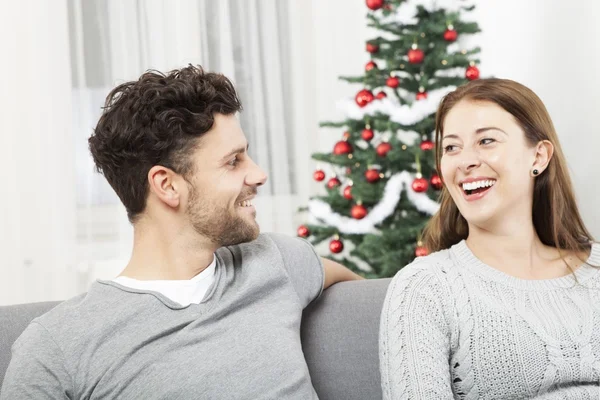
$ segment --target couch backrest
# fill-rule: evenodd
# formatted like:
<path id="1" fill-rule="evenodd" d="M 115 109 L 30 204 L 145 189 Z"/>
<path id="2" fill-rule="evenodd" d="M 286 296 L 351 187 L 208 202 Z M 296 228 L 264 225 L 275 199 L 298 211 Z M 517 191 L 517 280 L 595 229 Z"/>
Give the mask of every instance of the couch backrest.
<path id="1" fill-rule="evenodd" d="M 303 347 L 313 384 L 321 400 L 348 400 L 381 399 L 381 395 L 378 353 L 378 337 L 380 312 L 390 279 L 378 279 L 338 283 L 324 292 L 321 298 L 306 309 L 303 316 L 301 331 Z M 33 318 L 43 314 L 59 303 L 49 302 L 6 306 L 0 306 L 0 384 L 3 380 L 10 358 L 12 344 Z"/>
<path id="2" fill-rule="evenodd" d="M 382 398 L 379 367 L 378 344 L 380 315 L 387 288 L 391 280 L 390 278 L 337 283 L 326 290 L 320 299 L 305 310 L 301 330 L 303 347 L 313 384 L 321 400 L 376 400 Z"/>

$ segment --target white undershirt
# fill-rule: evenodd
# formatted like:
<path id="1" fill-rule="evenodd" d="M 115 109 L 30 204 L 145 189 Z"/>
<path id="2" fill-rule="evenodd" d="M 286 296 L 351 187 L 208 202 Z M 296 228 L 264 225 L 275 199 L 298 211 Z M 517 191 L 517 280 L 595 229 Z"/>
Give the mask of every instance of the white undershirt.
<path id="1" fill-rule="evenodd" d="M 152 291 L 160 293 L 171 300 L 183 306 L 188 306 L 191 304 L 199 304 L 204 298 L 208 290 L 215 280 L 216 258 L 213 254 L 213 260 L 207 268 L 189 280 L 159 280 L 143 281 L 123 276 L 116 277 L 113 281 L 121 285 L 134 289 L 146 291 Z"/>

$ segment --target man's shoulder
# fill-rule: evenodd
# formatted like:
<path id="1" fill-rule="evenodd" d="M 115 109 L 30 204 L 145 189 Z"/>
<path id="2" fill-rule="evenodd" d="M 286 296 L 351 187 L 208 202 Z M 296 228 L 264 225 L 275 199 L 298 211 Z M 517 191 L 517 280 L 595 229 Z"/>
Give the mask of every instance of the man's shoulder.
<path id="1" fill-rule="evenodd" d="M 63 338 L 67 340 L 74 335 L 81 335 L 90 330 L 91 325 L 99 321 L 106 321 L 107 317 L 119 313 L 119 309 L 124 307 L 124 303 L 121 298 L 122 291 L 108 285 L 95 282 L 90 287 L 88 292 L 77 295 L 60 303 L 44 314 L 34 319 L 32 322 L 41 326 L 49 333 L 54 340 L 59 341 Z"/>
<path id="2" fill-rule="evenodd" d="M 267 232 L 269 233 L 261 233 L 255 240 L 221 248 L 217 250 L 218 254 L 226 258 L 230 257 L 229 254 L 235 255 L 240 253 L 245 254 L 250 254 L 258 256 L 267 256 L 270 254 L 277 254 L 288 249 L 301 248 L 309 248 L 312 246 L 306 240 L 279 233 Z"/>
<path id="3" fill-rule="evenodd" d="M 321 279 L 323 275 L 323 267 L 315 249 L 307 240 L 296 237 L 278 233 L 262 233 L 254 241 L 222 248 L 217 251 L 217 255 L 226 268 L 234 268 L 243 266 L 244 273 L 239 276 L 250 276 L 265 279 L 262 274 L 287 276 L 291 273 L 293 278 L 306 279 L 307 275 L 312 273 Z"/>
<path id="4" fill-rule="evenodd" d="M 66 318 L 68 319 L 80 313 L 86 304 L 86 298 L 88 297 L 88 293 L 83 293 L 69 299 L 62 301 L 50 310 L 33 320 L 33 321 L 45 327 L 51 327 L 59 323 L 64 323 Z"/>

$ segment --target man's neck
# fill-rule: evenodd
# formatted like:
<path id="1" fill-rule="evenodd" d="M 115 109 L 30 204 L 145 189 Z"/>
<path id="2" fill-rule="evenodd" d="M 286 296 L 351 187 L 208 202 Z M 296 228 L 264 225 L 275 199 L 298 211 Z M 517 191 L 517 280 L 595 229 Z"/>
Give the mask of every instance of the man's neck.
<path id="1" fill-rule="evenodd" d="M 212 263 L 217 246 L 208 240 L 204 240 L 194 233 L 171 229 L 161 229 L 146 226 L 142 228 L 134 227 L 134 244 L 131 259 L 120 275 L 139 280 L 189 280 L 203 271 Z"/>

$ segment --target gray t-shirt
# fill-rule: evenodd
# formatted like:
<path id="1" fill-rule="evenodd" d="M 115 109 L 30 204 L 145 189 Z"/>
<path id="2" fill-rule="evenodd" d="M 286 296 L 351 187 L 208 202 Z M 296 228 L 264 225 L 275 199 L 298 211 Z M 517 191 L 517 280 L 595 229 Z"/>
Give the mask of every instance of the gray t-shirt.
<path id="1" fill-rule="evenodd" d="M 215 282 L 202 302 L 184 307 L 157 293 L 134 290 L 109 281 L 94 282 L 87 293 L 64 302 L 46 314 L 34 320 L 14 344 L 0 399 L 170 399 L 316 399 L 301 345 L 300 326 L 303 309 L 321 294 L 324 281 L 323 265 L 312 247 L 306 240 L 273 234 L 263 234 L 254 242 L 219 249 L 216 253 L 217 265 Z"/>

